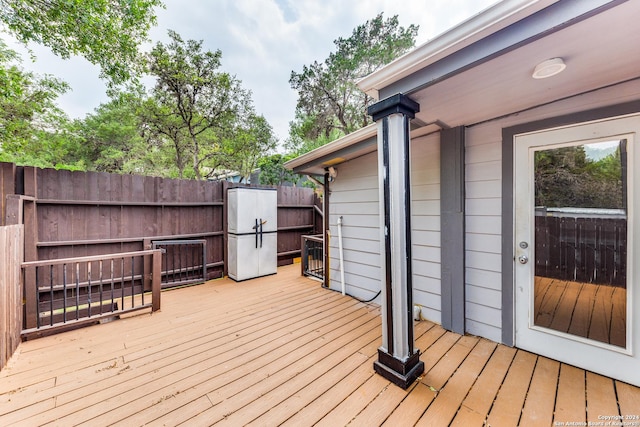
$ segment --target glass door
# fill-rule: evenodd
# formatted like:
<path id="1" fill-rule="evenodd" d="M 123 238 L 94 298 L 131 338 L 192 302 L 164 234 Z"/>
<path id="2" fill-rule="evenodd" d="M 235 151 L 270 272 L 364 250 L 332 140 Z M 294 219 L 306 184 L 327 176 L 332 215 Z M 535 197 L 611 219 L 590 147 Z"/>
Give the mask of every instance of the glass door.
<path id="1" fill-rule="evenodd" d="M 640 198 L 634 195 L 633 166 L 636 156 L 634 141 L 640 128 L 638 115 L 515 136 L 515 253 L 516 345 L 521 348 L 635 384 L 640 384 L 640 367 L 637 348 L 638 327 L 632 311 L 638 304 L 634 289 L 635 242 L 634 233 L 634 205 Z"/>

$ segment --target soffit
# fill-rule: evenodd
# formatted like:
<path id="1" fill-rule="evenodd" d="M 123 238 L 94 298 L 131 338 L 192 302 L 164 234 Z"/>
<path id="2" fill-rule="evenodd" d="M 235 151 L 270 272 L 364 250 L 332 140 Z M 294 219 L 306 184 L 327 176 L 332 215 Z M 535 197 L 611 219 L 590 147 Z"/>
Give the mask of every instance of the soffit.
<path id="1" fill-rule="evenodd" d="M 521 111 L 537 106 L 624 81 L 640 77 L 640 27 L 633 22 L 640 13 L 640 2 L 629 1 L 504 54 L 444 80 L 410 94 L 411 98 L 420 104 L 420 112 L 415 116 L 426 123 L 440 121 L 449 126 L 469 125 Z M 534 67 L 540 62 L 553 57 L 562 57 L 568 67 L 561 74 L 546 79 L 536 80 L 531 77 Z"/>

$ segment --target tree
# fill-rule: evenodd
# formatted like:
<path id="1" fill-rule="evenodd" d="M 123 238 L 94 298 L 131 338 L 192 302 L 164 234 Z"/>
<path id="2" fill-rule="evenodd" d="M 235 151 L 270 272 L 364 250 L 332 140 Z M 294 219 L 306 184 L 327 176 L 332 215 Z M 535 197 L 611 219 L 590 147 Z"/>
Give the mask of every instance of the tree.
<path id="1" fill-rule="evenodd" d="M 264 157 L 258 162 L 258 166 L 260 169 L 260 184 L 267 185 L 273 185 L 277 186 L 289 183 L 296 185 L 300 179 L 300 176 L 291 171 L 284 168 L 284 163 L 296 156 L 293 155 L 272 154 L 274 155 Z"/>
<path id="2" fill-rule="evenodd" d="M 68 149 L 59 145 L 67 142 L 63 130 L 68 121 L 67 116 L 55 105 L 55 100 L 69 88 L 65 82 L 50 76 L 41 76 L 25 71 L 19 66 L 20 58 L 18 54 L 10 49 L 0 40 L 0 160 L 43 166 L 52 166 L 65 162 Z"/>
<path id="3" fill-rule="evenodd" d="M 219 50 L 214 52 L 202 50 L 202 41 L 189 40 L 185 42 L 176 32 L 169 31 L 170 42 L 167 46 L 159 42 L 147 57 L 150 74 L 156 77 L 156 83 L 146 107 L 146 121 L 152 131 L 170 141 L 175 151 L 175 158 L 180 177 L 184 176 L 188 163 L 195 178 L 201 179 L 221 164 L 223 155 L 228 155 L 223 148 L 225 142 L 244 135 L 245 127 L 248 123 L 257 123 L 249 92 L 243 89 L 239 80 L 227 73 L 219 71 L 221 55 Z"/>
<path id="4" fill-rule="evenodd" d="M 139 112 L 143 99 L 140 93 L 129 92 L 116 94 L 110 101 L 97 107 L 93 113 L 88 115 L 77 124 L 77 133 L 82 141 L 82 156 L 86 159 L 90 169 L 97 171 L 113 173 L 135 173 L 149 175 L 163 175 L 163 168 L 156 168 L 151 158 L 154 151 L 144 138 L 143 125 Z"/>
<path id="5" fill-rule="evenodd" d="M 238 171 L 246 183 L 251 174 L 259 167 L 261 159 L 276 148 L 277 142 L 275 138 L 271 127 L 263 116 L 252 114 L 242 123 L 241 123 L 231 139 L 227 140 L 222 150 L 227 154 L 226 161 L 220 156 L 218 165 L 227 169 Z"/>
<path id="6" fill-rule="evenodd" d="M 138 75 L 138 46 L 147 39 L 148 30 L 156 23 L 154 7 L 163 6 L 160 0 L 0 0 L 0 22 L 20 41 L 26 44 L 32 42 L 48 46 L 57 55 L 63 58 L 68 58 L 72 55 L 83 55 L 88 61 L 101 67 L 101 76 L 107 78 L 111 85 L 117 85 L 125 82 Z"/>
<path id="7" fill-rule="evenodd" d="M 371 20 L 355 28 L 350 38 L 339 38 L 333 42 L 337 49 L 322 63 L 315 62 L 308 66 L 304 66 L 301 73 L 293 71 L 289 81 L 292 88 L 298 91 L 298 98 L 296 110 L 296 119 L 291 125 L 290 136 L 292 141 L 301 140 L 316 140 L 323 135 L 326 139 L 331 135 L 345 135 L 372 122 L 367 113 L 367 107 L 373 103 L 373 99 L 358 89 L 356 82 L 360 79 L 380 68 L 407 51 L 415 45 L 418 26 L 412 25 L 405 29 L 399 25 L 397 15 L 385 20 L 382 13 Z"/>

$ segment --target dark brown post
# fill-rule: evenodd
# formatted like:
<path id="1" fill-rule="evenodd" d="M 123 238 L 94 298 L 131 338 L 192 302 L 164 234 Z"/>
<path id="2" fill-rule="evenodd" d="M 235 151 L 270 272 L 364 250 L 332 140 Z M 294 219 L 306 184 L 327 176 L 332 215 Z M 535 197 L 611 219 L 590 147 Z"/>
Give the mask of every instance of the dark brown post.
<path id="1" fill-rule="evenodd" d="M 0 162 L 0 225 L 11 225 L 5 221 L 7 217 L 6 205 L 8 202 L 6 197 L 15 193 L 15 177 L 16 169 L 15 164 Z"/>
<path id="2" fill-rule="evenodd" d="M 38 231 L 36 203 L 34 200 L 24 200 L 24 261 L 38 261 L 37 251 Z M 35 268 L 29 268 L 25 270 L 24 281 L 25 321 L 26 329 L 36 328 L 38 315 L 38 299 Z M 24 188 L 25 196 L 30 196 L 37 199 L 37 169 L 32 167 L 24 167 Z"/>
<path id="3" fill-rule="evenodd" d="M 144 256 L 143 259 L 143 292 L 152 290 L 152 257 Z M 153 249 L 151 239 L 143 239 L 143 251 L 149 250 Z"/>
<path id="4" fill-rule="evenodd" d="M 23 200 L 23 196 L 17 195 L 8 195 L 6 199 L 4 225 L 16 225 L 23 224 L 23 217 L 24 219 L 23 208 L 24 204 Z"/>
<path id="5" fill-rule="evenodd" d="M 152 312 L 160 310 L 161 302 L 161 273 L 162 275 L 161 266 L 162 253 L 159 249 L 153 251 L 152 260 L 153 269 L 152 278 Z"/>
<path id="6" fill-rule="evenodd" d="M 228 275 L 228 250 L 227 246 L 228 242 L 227 212 L 228 206 L 227 190 L 229 186 L 227 181 L 222 181 L 222 193 L 223 203 L 221 215 L 222 215 L 223 237 L 223 271 L 222 273 L 223 277 Z"/>
<path id="7" fill-rule="evenodd" d="M 330 274 L 329 267 L 330 269 L 329 250 L 330 240 L 329 217 L 330 219 L 329 210 L 329 200 L 330 194 L 329 177 L 329 173 L 325 172 L 324 176 L 323 195 L 323 259 L 324 263 L 323 268 L 324 286 L 328 288 L 330 287 Z"/>
<path id="8" fill-rule="evenodd" d="M 300 244 L 301 252 L 301 260 L 300 264 L 301 268 L 301 276 L 304 276 L 305 270 L 305 259 L 306 255 L 305 246 L 305 239 L 304 235 L 302 236 L 301 237 L 301 246 Z"/>

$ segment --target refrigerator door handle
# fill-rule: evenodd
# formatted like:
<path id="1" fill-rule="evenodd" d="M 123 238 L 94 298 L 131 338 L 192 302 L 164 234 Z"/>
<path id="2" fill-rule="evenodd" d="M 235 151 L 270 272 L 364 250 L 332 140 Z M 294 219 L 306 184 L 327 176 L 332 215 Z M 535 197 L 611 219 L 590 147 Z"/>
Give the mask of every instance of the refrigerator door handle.
<path id="1" fill-rule="evenodd" d="M 258 231 L 259 233 L 258 226 L 259 228 L 258 221 L 258 220 L 259 219 L 255 218 L 255 227 L 254 225 L 255 233 L 255 247 L 258 248 Z"/>
<path id="2" fill-rule="evenodd" d="M 263 223 L 262 218 L 260 218 L 260 248 L 262 248 L 263 244 L 263 227 L 264 221 Z"/>

